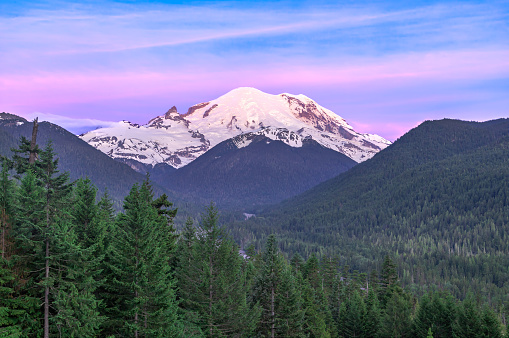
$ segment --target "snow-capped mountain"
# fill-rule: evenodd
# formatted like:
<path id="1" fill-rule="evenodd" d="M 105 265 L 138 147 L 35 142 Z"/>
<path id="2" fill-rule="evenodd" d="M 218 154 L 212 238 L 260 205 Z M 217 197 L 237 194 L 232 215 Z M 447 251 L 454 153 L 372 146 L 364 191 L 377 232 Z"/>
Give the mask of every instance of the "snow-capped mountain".
<path id="1" fill-rule="evenodd" d="M 326 147 L 344 154 L 357 162 L 363 162 L 387 146 L 391 143 L 378 135 L 357 133 L 344 119 L 305 96 L 288 94 L 271 95 L 253 88 L 242 87 L 235 89 L 212 101 L 197 104 L 189 108 L 186 114 L 179 114 L 174 106 L 166 114 L 156 117 L 143 126 L 123 121 L 112 127 L 98 129 L 80 136 L 87 142 L 113 158 L 135 160 L 145 164 L 167 163 L 177 169 L 191 162 L 212 147 L 225 140 L 248 133 L 263 135 L 274 140 L 280 140 L 293 147 L 301 147 L 303 139 L 311 138 Z M 249 138 L 236 138 L 239 147 L 246 146 Z"/>

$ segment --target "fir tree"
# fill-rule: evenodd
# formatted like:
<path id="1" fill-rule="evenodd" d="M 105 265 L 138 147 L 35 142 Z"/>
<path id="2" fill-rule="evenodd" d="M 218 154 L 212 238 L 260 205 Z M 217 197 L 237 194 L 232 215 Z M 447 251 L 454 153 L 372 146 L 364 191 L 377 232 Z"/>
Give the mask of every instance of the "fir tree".
<path id="1" fill-rule="evenodd" d="M 380 330 L 381 313 L 377 296 L 375 291 L 371 287 L 367 294 L 366 305 L 366 312 L 364 328 L 364 337 L 369 338 L 374 338 L 378 336 L 379 328 Z"/>
<path id="2" fill-rule="evenodd" d="M 384 259 L 380 276 L 379 287 L 379 297 L 382 308 L 386 308 L 385 307 L 388 301 L 391 297 L 396 288 L 400 288 L 397 272 L 397 268 L 396 266 L 387 254 Z"/>
<path id="3" fill-rule="evenodd" d="M 479 312 L 476 306 L 473 295 L 469 294 L 466 299 L 462 303 L 458 312 L 458 318 L 455 327 L 454 325 L 453 336 L 456 337 L 482 337 L 482 326 L 481 317 Z"/>
<path id="4" fill-rule="evenodd" d="M 68 257 L 63 257 L 67 252 L 58 252 L 59 249 L 66 249 L 65 242 L 61 242 L 71 230 L 68 221 L 69 214 L 65 213 L 69 206 L 70 196 L 72 186 L 69 182 L 69 173 L 58 174 L 58 159 L 54 158 L 55 154 L 52 147 L 51 143 L 48 144 L 40 155 L 40 160 L 38 163 L 40 179 L 43 189 L 44 207 L 45 219 L 43 231 L 43 235 L 45 255 L 44 262 L 45 263 L 43 280 L 44 292 L 44 337 L 48 338 L 50 334 L 50 312 L 51 292 L 58 287 L 58 279 L 63 276 L 59 275 L 56 277 L 51 276 L 52 264 L 57 265 L 59 273 L 63 267 L 59 264 Z"/>
<path id="5" fill-rule="evenodd" d="M 294 278 L 290 271 L 290 269 L 279 252 L 275 235 L 270 235 L 267 240 L 261 262 L 261 266 L 259 274 L 255 281 L 253 291 L 253 303 L 258 303 L 261 309 L 261 315 L 256 330 L 261 337 L 291 336 L 300 334 L 302 329 L 302 313 L 300 301 L 297 292 Z"/>
<path id="6" fill-rule="evenodd" d="M 12 337 L 21 336 L 22 327 L 20 318 L 24 316 L 25 311 L 19 297 L 14 293 L 15 278 L 13 274 L 13 265 L 14 261 L 12 257 L 14 249 L 14 241 L 12 237 L 12 225 L 14 221 L 13 217 L 15 205 L 14 197 L 16 193 L 15 186 L 8 176 L 7 170 L 7 166 L 3 165 L 0 177 L 0 227 L 1 235 L 0 248 L 1 252 L 0 263 L 0 336 L 5 337 Z"/>
<path id="7" fill-rule="evenodd" d="M 485 307 L 482 312 L 482 337 L 489 338 L 487 337 L 494 338 L 499 338 L 503 337 L 501 326 L 499 321 L 496 315 L 492 309 Z"/>
<path id="8" fill-rule="evenodd" d="M 8 169 L 6 165 L 3 165 L 0 175 L 0 250 L 2 259 L 10 259 L 13 249 L 12 228 L 15 203 L 16 186 L 14 184 L 10 179 L 8 175 Z"/>
<path id="9" fill-rule="evenodd" d="M 202 220 L 192 244 L 190 255 L 180 260 L 179 279 L 179 286 L 183 308 L 195 318 L 203 331 L 208 336 L 224 336 L 247 335 L 252 331 L 258 316 L 250 310 L 247 304 L 247 285 L 245 281 L 245 272 L 243 258 L 239 255 L 238 248 L 226 234 L 223 228 L 219 227 L 217 223 L 218 217 L 215 207 L 211 205 L 202 216 Z"/>
<path id="10" fill-rule="evenodd" d="M 311 286 L 307 280 L 304 280 L 301 285 L 302 289 L 303 307 L 305 312 L 304 317 L 303 331 L 306 336 L 313 337 L 331 337 L 331 332 L 328 331 L 326 319 L 326 315 L 323 313 L 319 298 L 316 293 L 315 289 Z"/>
<path id="11" fill-rule="evenodd" d="M 339 323 L 340 333 L 342 337 L 365 337 L 366 329 L 366 308 L 363 300 L 359 294 L 357 290 L 355 290 L 346 301 L 341 304 L 339 318 Z"/>
<path id="12" fill-rule="evenodd" d="M 89 229 L 97 213 L 96 199 L 97 189 L 93 186 L 91 181 L 88 179 L 80 179 L 76 181 L 74 192 L 74 200 L 72 213 L 76 227 L 76 231 L 78 236 L 78 240 L 86 246 L 84 247 L 89 247 L 95 243 L 96 241 L 93 231 Z"/>
<path id="13" fill-rule="evenodd" d="M 420 298 L 420 300 L 418 309 L 415 317 L 413 323 L 413 332 L 414 336 L 424 336 L 428 331 L 430 329 L 435 332 L 436 330 L 436 310 L 432 302 L 431 295 L 427 294 Z"/>
<path id="14" fill-rule="evenodd" d="M 18 309 L 17 303 L 19 300 L 15 298 L 15 295 L 13 287 L 14 276 L 12 274 L 12 268 L 9 263 L 9 261 L 4 258 L 0 258 L 0 337 L 21 337 L 22 329 L 22 324 L 20 318 L 25 315 L 23 309 Z"/>
<path id="15" fill-rule="evenodd" d="M 125 200 L 124 207 L 125 212 L 119 216 L 117 223 L 118 230 L 115 234 L 110 252 L 111 268 L 113 274 L 108 286 L 116 298 L 116 302 L 110 302 L 108 311 L 110 318 L 107 324 L 108 331 L 122 336 L 169 337 L 175 337 L 181 334 L 182 328 L 177 311 L 177 305 L 174 288 L 174 282 L 168 261 L 168 255 L 173 249 L 168 241 L 167 226 L 167 219 L 161 215 L 156 207 L 152 204 L 153 200 L 149 184 L 145 182 L 141 187 L 135 185 Z"/>
<path id="16" fill-rule="evenodd" d="M 42 336 L 43 318 L 40 306 L 43 293 L 41 286 L 38 282 L 42 279 L 40 273 L 44 266 L 44 239 L 43 235 L 45 214 L 44 209 L 43 189 L 39 184 L 35 175 L 30 169 L 21 180 L 17 195 L 16 215 L 17 215 L 16 225 L 13 231 L 15 242 L 16 251 L 12 258 L 16 268 L 15 273 L 16 297 L 23 301 L 25 305 L 26 312 L 22 322 L 22 331 L 25 336 Z"/>
<path id="17" fill-rule="evenodd" d="M 398 292 L 393 292 L 390 299 L 388 300 L 383 318 L 381 323 L 380 334 L 381 337 L 412 337 L 411 326 L 411 308 L 409 300 L 407 296 Z"/>

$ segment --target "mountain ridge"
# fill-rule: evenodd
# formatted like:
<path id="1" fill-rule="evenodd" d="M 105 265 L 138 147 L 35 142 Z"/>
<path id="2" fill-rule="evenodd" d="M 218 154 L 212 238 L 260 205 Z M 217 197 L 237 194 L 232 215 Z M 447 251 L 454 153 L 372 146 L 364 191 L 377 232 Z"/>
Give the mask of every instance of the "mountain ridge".
<path id="1" fill-rule="evenodd" d="M 300 193 L 323 181 L 335 176 L 355 166 L 357 163 L 345 155 L 324 147 L 310 138 L 298 141 L 302 143 L 300 147 L 292 147 L 273 136 L 269 137 L 263 133 L 255 132 L 242 134 L 230 139 L 223 141 L 189 164 L 179 169 L 174 171 L 158 182 L 168 188 L 188 197 L 193 200 L 201 200 L 206 204 L 213 200 L 218 206 L 229 208 L 234 207 L 248 210 L 255 206 L 272 204 Z"/>

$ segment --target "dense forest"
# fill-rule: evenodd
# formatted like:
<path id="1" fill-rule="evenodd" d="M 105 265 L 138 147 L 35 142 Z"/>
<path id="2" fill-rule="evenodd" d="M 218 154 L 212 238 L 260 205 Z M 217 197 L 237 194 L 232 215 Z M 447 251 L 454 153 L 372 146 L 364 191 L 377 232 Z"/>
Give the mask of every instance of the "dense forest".
<path id="1" fill-rule="evenodd" d="M 275 232 L 279 236 L 282 250 L 290 256 L 297 252 L 306 257 L 313 253 L 321 257 L 338 255 L 342 264 L 363 272 L 381 268 L 379 259 L 387 254 L 391 255 L 396 263 L 403 287 L 421 295 L 428 291 L 430 284 L 447 290 L 460 299 L 464 299 L 470 290 L 497 308 L 509 304 L 509 123 L 509 119 L 501 119 L 482 123 L 452 120 L 428 121 L 404 135 L 392 145 L 379 153 L 375 157 L 300 195 L 268 210 L 247 221 L 231 222 L 232 233 L 238 242 L 262 247 L 268 235 Z"/>
<path id="2" fill-rule="evenodd" d="M 148 179 L 133 186 L 125 198 L 122 212 L 115 214 L 110 197 L 106 193 L 97 201 L 97 190 L 89 179 L 80 179 L 70 183 L 69 173 L 59 173 L 57 157 L 49 143 L 42 151 L 22 137 L 13 159 L 3 159 L 0 180 L 0 294 L 0 337 L 200 337 L 502 337 L 507 330 L 506 309 L 488 307 L 479 295 L 470 294 L 461 302 L 445 290 L 437 288 L 418 297 L 402 288 L 396 266 L 389 255 L 378 257 L 380 269 L 363 274 L 339 263 L 338 257 L 312 254 L 305 260 L 297 253 L 288 261 L 280 251 L 276 235 L 269 235 L 260 252 L 252 246 L 243 253 L 218 221 L 218 210 L 211 204 L 203 213 L 198 224 L 189 219 L 178 234 L 173 223 L 177 211 L 164 194 L 156 198 Z"/>

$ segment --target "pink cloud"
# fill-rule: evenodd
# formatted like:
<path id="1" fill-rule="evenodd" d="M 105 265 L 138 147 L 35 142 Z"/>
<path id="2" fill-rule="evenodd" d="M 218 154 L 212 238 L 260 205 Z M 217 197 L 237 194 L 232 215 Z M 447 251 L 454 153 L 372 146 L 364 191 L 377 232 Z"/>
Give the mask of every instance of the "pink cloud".
<path id="1" fill-rule="evenodd" d="M 384 132 L 383 136 L 393 140 L 425 118 L 418 116 L 405 118 L 400 123 L 370 124 L 366 123 L 374 113 L 387 111 L 396 107 L 416 107 L 435 102 L 464 101 L 481 94 L 466 92 L 459 94 L 450 90 L 444 93 L 434 87 L 440 86 L 453 88 L 468 83 L 473 83 L 509 76 L 509 50 L 497 50 L 475 51 L 467 50 L 430 53 L 409 53 L 378 58 L 359 58 L 354 61 L 320 64 L 311 61 L 299 60 L 284 64 L 277 62 L 265 64 L 253 64 L 248 68 L 242 64 L 226 66 L 222 64 L 212 65 L 207 61 L 175 69 L 163 69 L 157 72 L 145 69 L 102 71 L 39 72 L 32 74 L 5 75 L 0 80 L 0 110 L 23 114 L 39 111 L 58 114 L 83 115 L 82 105 L 108 101 L 117 102 L 119 115 L 107 118 L 113 120 L 125 118 L 121 114 L 122 110 L 129 110 L 132 100 L 139 100 L 141 107 L 144 101 L 150 107 L 150 100 L 156 100 L 161 107 L 175 105 L 192 104 L 213 99 L 235 87 L 244 86 L 253 86 L 272 93 L 290 92 L 296 88 L 322 88 L 333 96 L 347 95 L 356 102 L 348 104 L 338 99 L 330 105 L 318 102 L 341 115 L 349 108 L 356 112 L 357 125 L 362 132 Z M 132 122 L 144 123 L 153 116 L 162 113 L 138 107 L 137 120 Z M 110 113 L 104 109 L 96 111 L 87 111 L 88 117 L 102 119 Z M 409 88 L 413 88 L 410 96 L 402 95 Z M 72 112 L 68 111 L 70 105 L 74 107 Z"/>

